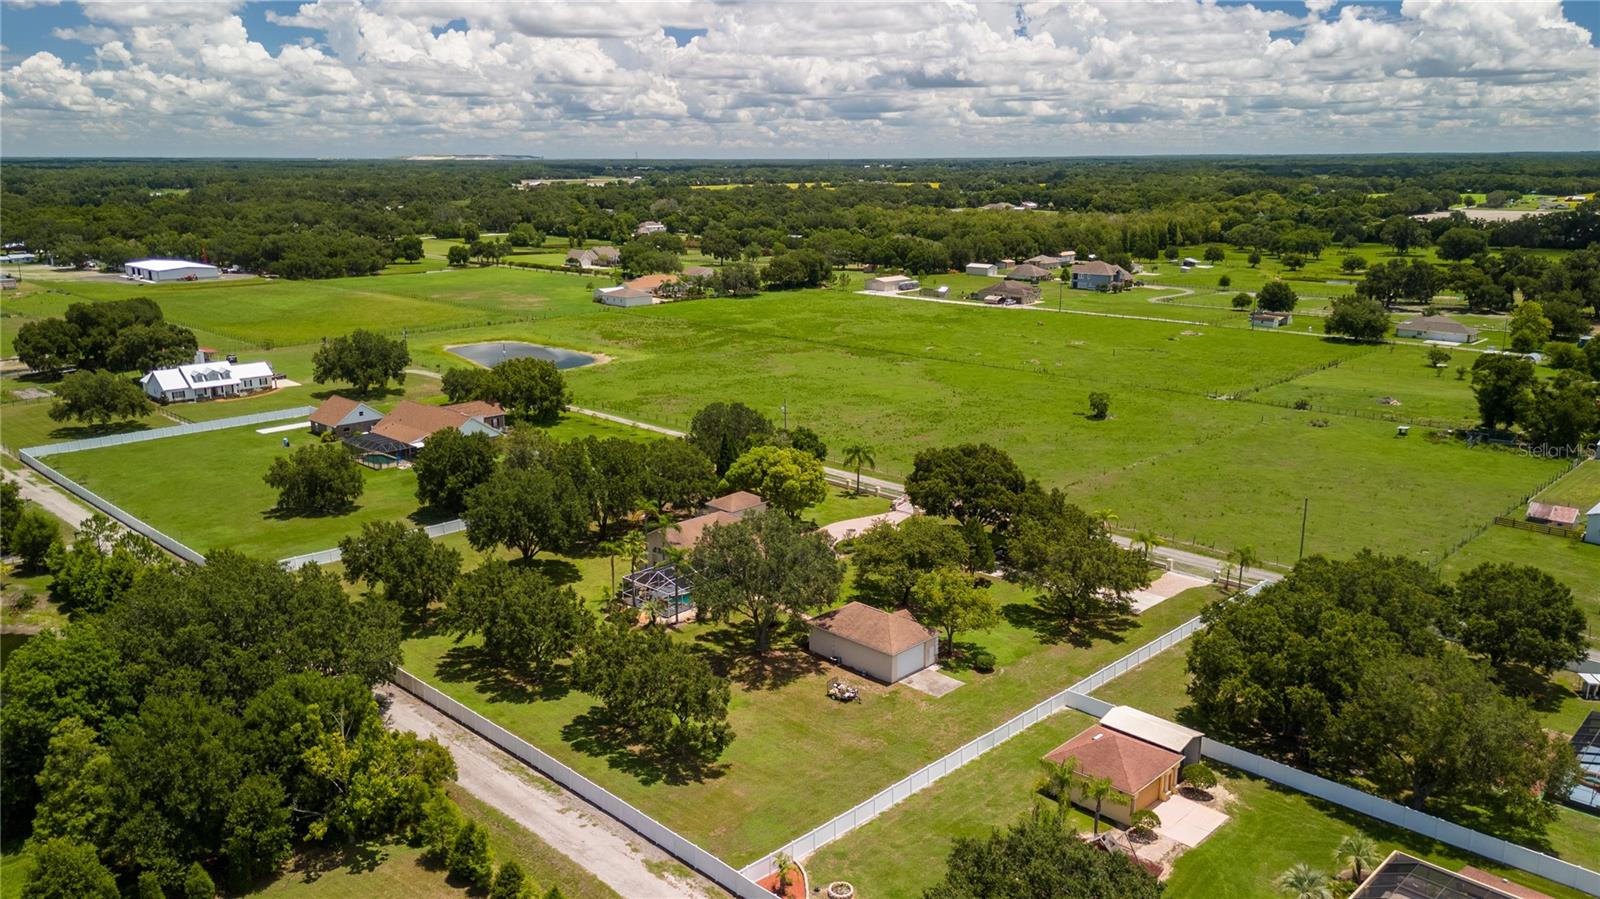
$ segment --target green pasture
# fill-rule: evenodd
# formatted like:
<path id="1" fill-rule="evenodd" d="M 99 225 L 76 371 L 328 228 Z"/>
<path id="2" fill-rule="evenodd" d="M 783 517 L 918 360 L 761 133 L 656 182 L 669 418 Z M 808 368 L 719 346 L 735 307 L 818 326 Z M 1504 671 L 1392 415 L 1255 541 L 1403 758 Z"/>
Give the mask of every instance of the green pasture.
<path id="1" fill-rule="evenodd" d="M 555 683 L 539 688 L 525 686 L 479 665 L 473 640 L 460 643 L 441 635 L 422 635 L 405 643 L 405 667 L 732 863 L 744 864 L 839 812 L 1197 613 L 1214 592 L 1198 589 L 1164 602 L 1121 629 L 1084 646 L 1042 643 L 1027 624 L 1027 600 L 1014 586 L 997 583 L 993 588 L 1009 620 L 990 633 L 957 637 L 964 646 L 991 648 L 1000 667 L 985 676 L 957 668 L 947 671 L 967 683 L 936 700 L 905 686 L 885 687 L 831 667 L 805 652 L 801 630 L 793 629 L 766 660 L 750 656 L 742 630 L 725 625 L 684 624 L 680 636 L 735 682 L 729 720 L 737 736 L 714 767 L 680 776 L 636 756 L 609 734 L 592 712 L 593 699 Z M 862 701 L 844 706 L 825 697 L 829 677 L 840 677 L 861 687 Z"/>

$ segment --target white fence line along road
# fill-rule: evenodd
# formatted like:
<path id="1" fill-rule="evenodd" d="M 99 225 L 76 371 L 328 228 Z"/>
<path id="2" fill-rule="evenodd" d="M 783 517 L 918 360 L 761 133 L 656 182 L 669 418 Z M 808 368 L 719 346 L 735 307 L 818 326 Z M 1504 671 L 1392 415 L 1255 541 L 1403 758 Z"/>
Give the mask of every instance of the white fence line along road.
<path id="1" fill-rule="evenodd" d="M 537 748 L 402 669 L 397 669 L 391 679 L 394 684 L 595 806 L 638 835 L 657 846 L 739 899 L 771 899 L 771 893 L 723 861 Z"/>
<path id="2" fill-rule="evenodd" d="M 337 547 L 279 559 L 279 565 L 290 570 L 295 570 L 307 564 L 324 565 L 342 561 L 342 551 Z M 426 526 L 422 528 L 430 539 L 435 539 L 464 531 L 466 527 L 465 519 L 458 518 Z"/>
<path id="3" fill-rule="evenodd" d="M 377 691 L 388 699 L 386 718 L 393 729 L 436 739 L 446 747 L 457 763 L 457 785 L 509 817 L 585 869 L 622 897 L 648 897 L 652 899 L 703 899 L 716 888 L 704 880 L 673 874 L 661 863 L 671 858 L 586 802 L 539 775 L 480 736 L 410 694 L 391 685 L 381 686 Z"/>

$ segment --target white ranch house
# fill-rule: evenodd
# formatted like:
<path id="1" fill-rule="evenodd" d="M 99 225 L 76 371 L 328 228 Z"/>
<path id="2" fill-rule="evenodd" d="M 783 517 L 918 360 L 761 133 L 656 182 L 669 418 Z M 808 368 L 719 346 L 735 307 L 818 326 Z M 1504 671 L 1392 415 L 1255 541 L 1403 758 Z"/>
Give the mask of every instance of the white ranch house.
<path id="1" fill-rule="evenodd" d="M 161 403 L 186 402 L 243 395 L 273 388 L 276 376 L 269 362 L 230 363 L 225 360 L 185 365 L 174 368 L 153 370 L 139 381 L 147 395 Z"/>

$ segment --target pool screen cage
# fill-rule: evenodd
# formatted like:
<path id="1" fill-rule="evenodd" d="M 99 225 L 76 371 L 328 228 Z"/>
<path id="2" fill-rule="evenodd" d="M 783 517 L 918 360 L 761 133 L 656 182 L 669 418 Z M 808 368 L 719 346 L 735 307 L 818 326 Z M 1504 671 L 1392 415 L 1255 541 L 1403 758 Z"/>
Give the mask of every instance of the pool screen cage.
<path id="1" fill-rule="evenodd" d="M 623 577 L 621 594 L 624 601 L 634 608 L 644 610 L 654 610 L 656 614 L 665 619 L 676 622 L 680 616 L 694 608 L 690 592 L 690 582 L 687 574 L 679 572 L 675 565 L 665 564 L 639 569 Z"/>
<path id="2" fill-rule="evenodd" d="M 400 465 L 403 460 L 394 452 L 396 443 L 383 437 L 371 434 L 357 433 L 344 438 L 342 442 L 360 464 L 377 469 Z"/>

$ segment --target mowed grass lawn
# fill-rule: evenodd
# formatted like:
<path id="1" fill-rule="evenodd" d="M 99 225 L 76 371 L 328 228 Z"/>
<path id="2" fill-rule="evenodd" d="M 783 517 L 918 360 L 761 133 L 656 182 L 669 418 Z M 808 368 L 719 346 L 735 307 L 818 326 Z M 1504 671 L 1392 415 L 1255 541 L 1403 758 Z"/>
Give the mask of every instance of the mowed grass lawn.
<path id="1" fill-rule="evenodd" d="M 1019 735 L 813 855 L 804 863 L 812 883 L 849 880 L 861 894 L 888 899 L 913 899 L 942 878 L 949 849 L 958 837 L 980 838 L 1015 821 L 1043 798 L 1034 791 L 1040 776 L 1039 758 L 1093 722 L 1088 716 L 1066 711 Z M 1455 870 L 1471 863 L 1562 899 L 1583 895 L 1519 871 L 1499 867 L 1434 841 L 1269 783 L 1223 770 L 1225 786 L 1235 797 L 1230 820 L 1199 846 L 1179 857 L 1166 888 L 1173 897 L 1280 897 L 1273 880 L 1297 861 L 1328 871 L 1339 837 L 1360 831 L 1379 841 L 1383 855 L 1397 848 Z M 1092 818 L 1075 809 L 1074 821 L 1084 832 L 1092 828 Z"/>
<path id="2" fill-rule="evenodd" d="M 593 714 L 592 698 L 557 686 L 541 691 L 519 685 L 479 666 L 473 640 L 460 643 L 440 634 L 406 641 L 405 667 L 737 866 L 751 861 L 1111 661 L 1195 615 L 1216 594 L 1208 588 L 1185 593 L 1151 609 L 1128 630 L 1085 646 L 1040 643 L 1033 631 L 1009 622 L 984 635 L 958 636 L 960 642 L 991 649 L 999 666 L 993 674 L 952 671 L 965 685 L 937 700 L 902 685 L 887 688 L 827 665 L 802 650 L 803 635 L 796 631 L 768 661 L 749 656 L 739 625 L 684 625 L 680 637 L 704 653 L 736 682 L 729 717 L 736 736 L 717 764 L 700 779 L 667 777 L 608 739 Z M 862 700 L 842 706 L 826 697 L 826 683 L 834 675 L 861 686 Z M 1025 599 L 1014 586 L 996 584 L 996 601 L 1021 612 Z"/>

